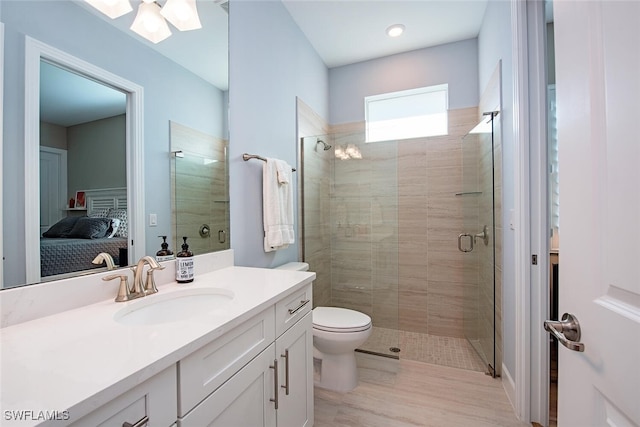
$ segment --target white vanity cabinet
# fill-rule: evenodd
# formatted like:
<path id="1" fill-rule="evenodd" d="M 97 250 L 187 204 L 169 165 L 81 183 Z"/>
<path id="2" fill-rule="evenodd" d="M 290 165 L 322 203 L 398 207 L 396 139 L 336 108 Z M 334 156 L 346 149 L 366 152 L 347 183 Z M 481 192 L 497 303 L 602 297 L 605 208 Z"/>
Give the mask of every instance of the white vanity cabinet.
<path id="1" fill-rule="evenodd" d="M 313 363 L 312 313 L 307 313 L 303 318 L 276 340 L 276 355 L 279 362 L 279 388 L 277 418 L 277 427 L 299 427 L 304 426 L 309 427 L 313 425 Z"/>
<path id="2" fill-rule="evenodd" d="M 168 368 L 78 420 L 73 420 L 73 412 L 69 414 L 72 422 L 71 426 L 75 427 L 94 426 L 123 426 L 128 424 L 132 426 L 172 426 L 175 422 L 176 394 L 176 367 L 173 365 Z M 147 424 L 143 423 L 146 418 Z"/>
<path id="3" fill-rule="evenodd" d="M 258 315 L 215 340 L 178 363 L 179 391 L 178 427 L 220 426 L 225 427 L 265 426 L 274 427 L 310 427 L 313 423 L 312 330 L 311 312 L 311 285 L 289 295 Z"/>
<path id="4" fill-rule="evenodd" d="M 278 360 L 278 399 L 277 422 L 278 427 L 309 427 L 313 425 L 313 345 L 311 304 L 312 290 L 310 285 L 283 299 L 276 306 L 276 360 Z"/>
<path id="5" fill-rule="evenodd" d="M 311 314 L 312 282 L 316 273 L 234 266 L 228 253 L 224 258 L 202 256 L 199 265 L 215 264 L 220 268 L 200 273 L 196 284 L 187 286 L 173 282 L 171 276 L 158 276 L 161 293 L 127 303 L 115 304 L 112 297 L 91 303 L 99 275 L 55 284 L 81 293 L 90 288 L 82 299 L 87 304 L 45 315 L 38 306 L 28 312 L 24 321 L 13 320 L 0 326 L 2 389 L 0 404 L 3 410 L 2 427 L 59 425 L 79 427 L 111 426 L 180 427 L 192 426 L 257 427 L 311 427 L 313 422 L 312 327 Z M 190 304 L 190 299 L 179 299 L 186 295 L 211 294 L 210 289 L 220 289 L 234 298 L 219 306 L 206 306 L 175 319 L 165 319 L 165 301 L 176 299 L 181 304 Z M 36 293 L 10 289 L 0 294 L 0 307 L 10 307 L 23 301 L 51 300 L 51 290 L 36 288 Z M 152 314 L 144 324 L 128 325 L 121 315 L 140 309 Z"/>

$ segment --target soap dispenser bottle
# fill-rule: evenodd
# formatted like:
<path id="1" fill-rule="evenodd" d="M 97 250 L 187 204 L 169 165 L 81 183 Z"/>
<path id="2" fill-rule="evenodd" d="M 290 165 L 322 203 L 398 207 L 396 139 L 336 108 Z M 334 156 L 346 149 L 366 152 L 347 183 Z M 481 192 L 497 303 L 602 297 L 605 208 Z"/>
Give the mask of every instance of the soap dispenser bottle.
<path id="1" fill-rule="evenodd" d="M 193 253 L 189 249 L 187 242 L 186 243 L 187 239 L 186 235 L 183 239 L 182 249 L 176 256 L 176 281 L 179 283 L 188 283 L 193 282 L 194 278 L 194 264 Z"/>
<path id="2" fill-rule="evenodd" d="M 157 252 L 156 255 L 156 260 L 160 262 L 161 261 L 173 260 L 175 257 L 174 253 L 169 248 L 168 250 L 169 245 L 166 241 L 167 236 L 157 236 L 162 238 L 164 242 L 160 245 L 162 249 Z"/>

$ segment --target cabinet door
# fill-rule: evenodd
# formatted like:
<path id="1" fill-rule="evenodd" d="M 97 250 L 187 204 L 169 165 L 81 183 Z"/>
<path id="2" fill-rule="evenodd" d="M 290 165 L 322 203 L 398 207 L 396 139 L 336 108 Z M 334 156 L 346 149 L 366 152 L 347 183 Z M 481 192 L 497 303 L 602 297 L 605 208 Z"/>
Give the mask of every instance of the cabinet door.
<path id="1" fill-rule="evenodd" d="M 274 355 L 274 344 L 272 344 L 232 377 L 184 417 L 178 420 L 178 427 L 276 427 L 276 416 L 275 403 L 271 401 L 275 396 Z"/>
<path id="2" fill-rule="evenodd" d="M 308 313 L 299 321 L 276 340 L 276 354 L 280 360 L 279 367 L 279 407 L 277 413 L 277 421 L 278 427 L 294 427 L 311 426 L 313 422 L 313 355 L 312 314 Z"/>
<path id="3" fill-rule="evenodd" d="M 128 391 L 70 425 L 79 427 L 90 426 L 122 426 L 125 422 L 134 425 L 144 419 L 148 419 L 148 426 L 171 426 L 176 420 L 177 395 L 176 390 L 176 366 L 172 366 Z"/>

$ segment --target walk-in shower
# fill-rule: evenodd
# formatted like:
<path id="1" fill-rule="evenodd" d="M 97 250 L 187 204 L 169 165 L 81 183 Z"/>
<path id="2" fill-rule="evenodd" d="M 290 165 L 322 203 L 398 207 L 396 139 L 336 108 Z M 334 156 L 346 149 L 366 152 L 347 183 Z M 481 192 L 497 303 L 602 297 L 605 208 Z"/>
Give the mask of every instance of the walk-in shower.
<path id="1" fill-rule="evenodd" d="M 493 174 L 493 154 L 484 150 L 484 136 L 464 137 L 476 124 L 480 115 L 477 107 L 449 111 L 449 135 L 405 140 L 365 143 L 364 125 L 343 126 L 329 133 L 302 138 L 300 150 L 302 257 L 318 275 L 314 285 L 314 305 L 319 306 L 337 306 L 358 310 L 372 317 L 374 328 L 371 338 L 359 350 L 391 357 L 397 357 L 487 372 L 495 372 L 495 332 L 486 332 L 495 322 L 494 298 L 486 293 L 494 289 L 494 275 L 489 272 L 491 262 L 484 253 L 494 246 L 496 233 L 494 223 L 481 217 L 490 206 L 484 202 L 493 199 L 494 185 L 485 179 Z M 459 252 L 457 238 L 462 233 L 474 234 L 475 249 L 471 252 Z M 479 236 L 486 224 L 488 244 Z M 479 179 L 481 184 L 471 184 L 471 177 Z M 485 355 L 482 360 L 475 352 Z"/>

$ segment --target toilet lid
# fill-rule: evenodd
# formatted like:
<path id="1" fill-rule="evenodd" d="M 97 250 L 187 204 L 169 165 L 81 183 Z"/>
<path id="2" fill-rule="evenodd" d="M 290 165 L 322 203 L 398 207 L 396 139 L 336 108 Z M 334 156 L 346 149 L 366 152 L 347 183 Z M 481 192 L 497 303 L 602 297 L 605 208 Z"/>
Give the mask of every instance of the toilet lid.
<path id="1" fill-rule="evenodd" d="M 313 326 L 314 328 L 330 332 L 354 332 L 366 330 L 371 327 L 371 318 L 366 314 L 353 310 L 343 308 L 331 307 L 316 307 L 313 311 Z"/>

